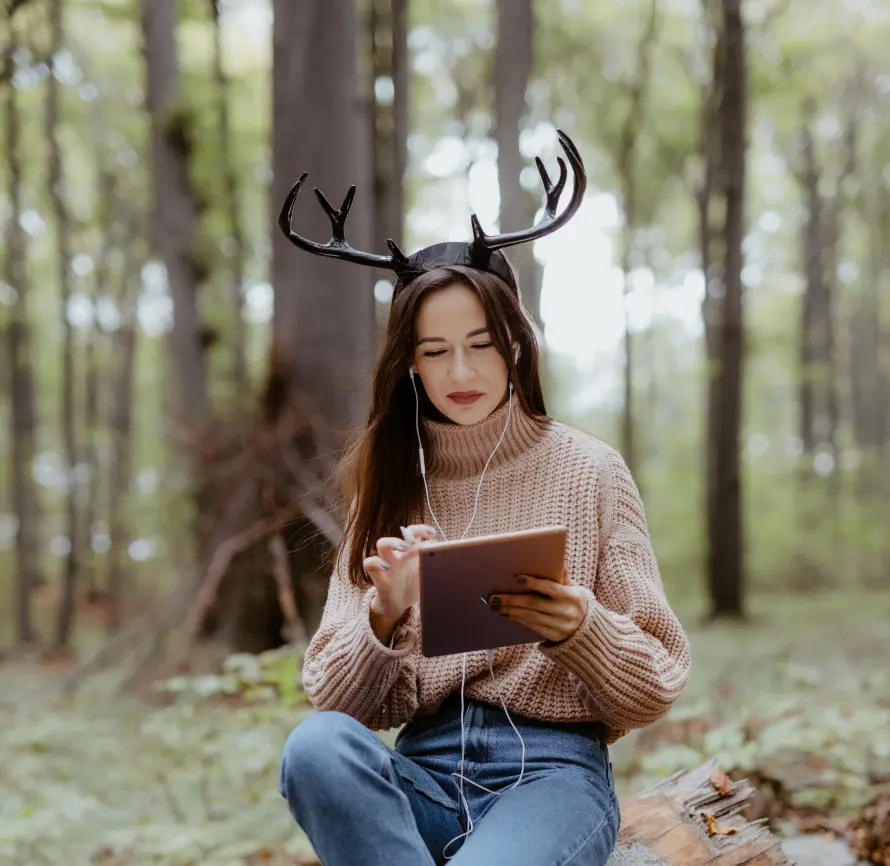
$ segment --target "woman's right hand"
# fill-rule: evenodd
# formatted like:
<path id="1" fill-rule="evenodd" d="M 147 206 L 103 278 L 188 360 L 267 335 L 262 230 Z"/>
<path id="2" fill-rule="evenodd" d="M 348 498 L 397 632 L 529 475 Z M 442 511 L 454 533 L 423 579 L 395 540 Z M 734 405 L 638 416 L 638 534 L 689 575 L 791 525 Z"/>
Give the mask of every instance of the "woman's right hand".
<path id="1" fill-rule="evenodd" d="M 419 545 L 413 545 L 401 538 L 386 537 L 378 539 L 376 546 L 377 555 L 365 558 L 362 565 L 377 591 L 370 610 L 372 628 L 381 642 L 388 643 L 400 618 L 419 598 L 418 563 Z M 421 524 L 408 527 L 411 534 L 420 541 L 432 540 L 436 534 L 433 528 Z"/>

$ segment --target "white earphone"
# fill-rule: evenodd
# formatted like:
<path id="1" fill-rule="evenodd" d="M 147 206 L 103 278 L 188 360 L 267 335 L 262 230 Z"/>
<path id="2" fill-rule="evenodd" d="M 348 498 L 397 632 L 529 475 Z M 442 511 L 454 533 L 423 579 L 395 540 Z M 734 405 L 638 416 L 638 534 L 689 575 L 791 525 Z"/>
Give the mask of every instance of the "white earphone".
<path id="1" fill-rule="evenodd" d="M 488 789 L 464 775 L 465 742 L 465 728 L 464 707 L 468 654 L 463 653 L 460 697 L 461 703 L 461 758 L 458 772 L 451 774 L 459 780 L 458 786 L 460 799 L 466 816 L 467 830 L 448 842 L 442 852 L 445 859 L 451 859 L 452 855 L 447 853 L 449 848 L 460 839 L 468 837 L 473 831 L 474 826 L 468 802 L 464 794 L 464 781 L 491 794 L 498 794 L 502 792 Z M 419 421 L 419 397 L 415 377 L 415 369 L 412 364 L 409 368 L 409 375 L 415 395 L 415 423 L 419 452 L 420 469 L 425 492 L 427 506 L 431 516 L 443 540 L 448 540 L 432 508 L 426 476 L 426 468 Z M 513 388 L 512 378 L 508 378 L 508 409 L 506 423 L 500 437 L 482 471 L 474 500 L 473 510 L 470 521 L 460 538 L 465 538 L 474 522 L 477 513 L 479 498 L 485 476 L 489 466 L 505 437 L 511 421 Z M 510 788 L 516 787 L 523 781 L 525 765 L 525 744 L 521 735 L 512 720 L 494 674 L 493 664 L 494 650 L 488 650 L 486 654 L 489 671 L 506 716 L 521 744 L 522 758 L 520 773 Z M 514 365 L 519 361 L 520 347 L 516 344 L 513 355 Z"/>

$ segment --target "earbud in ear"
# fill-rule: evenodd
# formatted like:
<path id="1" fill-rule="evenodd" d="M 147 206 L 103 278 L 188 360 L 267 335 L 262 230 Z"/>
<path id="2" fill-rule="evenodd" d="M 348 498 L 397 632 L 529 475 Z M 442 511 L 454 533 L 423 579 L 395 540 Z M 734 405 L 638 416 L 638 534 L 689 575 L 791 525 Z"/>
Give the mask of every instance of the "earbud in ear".
<path id="1" fill-rule="evenodd" d="M 514 363 L 518 363 L 518 362 L 520 355 L 520 349 L 519 345 L 515 345 L 514 352 Z"/>
<path id="2" fill-rule="evenodd" d="M 415 374 L 415 370 L 413 365 L 412 364 L 409 368 L 409 375 L 412 381 L 414 380 Z"/>

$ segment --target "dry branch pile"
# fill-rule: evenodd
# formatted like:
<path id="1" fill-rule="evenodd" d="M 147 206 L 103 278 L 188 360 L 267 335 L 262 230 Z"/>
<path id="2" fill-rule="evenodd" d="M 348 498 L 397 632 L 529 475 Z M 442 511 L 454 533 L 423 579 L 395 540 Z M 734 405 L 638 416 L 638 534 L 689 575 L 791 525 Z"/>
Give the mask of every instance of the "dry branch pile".
<path id="1" fill-rule="evenodd" d="M 285 642 L 300 644 L 313 626 L 313 611 L 322 605 L 329 555 L 341 539 L 341 516 L 330 500 L 337 448 L 342 444 L 327 434 L 323 419 L 304 403 L 292 401 L 275 409 L 275 422 L 218 421 L 187 438 L 199 487 L 196 498 L 198 508 L 197 535 L 198 564 L 158 605 L 139 620 L 126 626 L 92 657 L 65 677 L 62 687 L 70 693 L 90 674 L 120 660 L 124 653 L 135 653 L 136 661 L 122 687 L 129 690 L 154 680 L 164 660 L 179 670 L 187 670 L 191 654 L 199 638 L 212 636 L 236 651 L 259 652 Z M 164 648 L 173 631 L 178 631 L 177 647 L 172 655 Z"/>

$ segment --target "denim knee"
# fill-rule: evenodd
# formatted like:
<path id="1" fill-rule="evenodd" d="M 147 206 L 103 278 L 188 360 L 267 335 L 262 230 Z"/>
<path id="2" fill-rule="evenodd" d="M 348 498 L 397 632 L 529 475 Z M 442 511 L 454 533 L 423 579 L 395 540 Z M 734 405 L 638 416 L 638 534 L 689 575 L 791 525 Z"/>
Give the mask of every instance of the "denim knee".
<path id="1" fill-rule="evenodd" d="M 338 786 L 345 781 L 343 777 L 348 769 L 348 757 L 358 752 L 369 751 L 366 738 L 375 736 L 359 722 L 350 716 L 336 711 L 321 711 L 310 716 L 299 724 L 289 735 L 283 750 L 280 769 L 279 790 L 282 796 L 290 800 L 300 791 L 317 790 L 328 785 Z"/>

